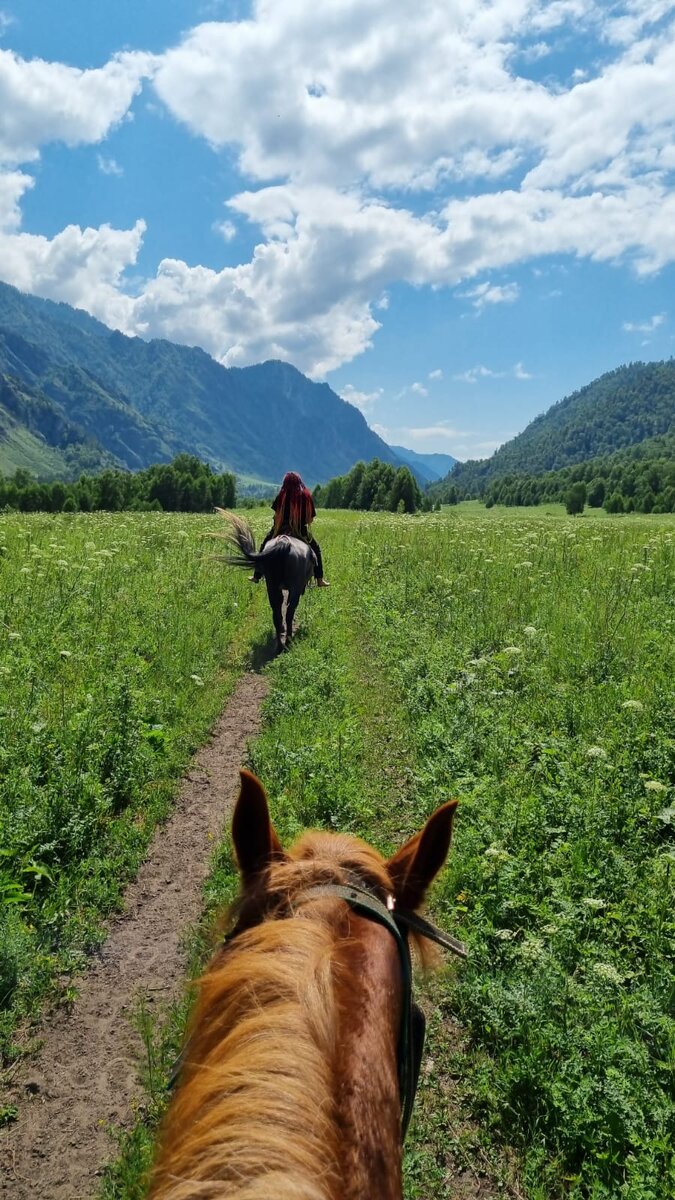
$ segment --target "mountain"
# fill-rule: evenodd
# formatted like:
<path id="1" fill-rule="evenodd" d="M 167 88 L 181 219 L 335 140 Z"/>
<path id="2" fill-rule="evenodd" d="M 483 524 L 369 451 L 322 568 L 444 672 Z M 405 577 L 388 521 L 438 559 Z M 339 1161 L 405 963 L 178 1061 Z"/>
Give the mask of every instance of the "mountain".
<path id="1" fill-rule="evenodd" d="M 441 480 L 452 468 L 457 461 L 453 456 L 440 453 L 423 454 L 398 445 L 391 445 L 390 448 L 401 461 L 412 468 L 418 479 L 424 485 Z"/>
<path id="2" fill-rule="evenodd" d="M 443 492 L 455 484 L 461 495 L 480 495 L 491 481 L 508 474 L 540 474 L 606 455 L 668 432 L 675 422 L 675 359 L 661 362 L 647 363 L 637 362 L 612 370 L 556 404 L 529 424 L 524 431 L 498 449 L 489 459 L 458 463 L 434 491 L 442 498 Z"/>
<path id="3" fill-rule="evenodd" d="M 146 341 L 121 334 L 71 306 L 26 295 L 5 284 L 0 284 L 0 407 L 0 463 L 5 472 L 31 458 L 46 477 L 61 473 L 62 461 L 72 475 L 84 459 L 89 467 L 111 465 L 134 469 L 170 459 L 183 452 L 197 455 L 218 471 L 231 470 L 237 474 L 276 484 L 287 469 L 297 469 L 310 485 L 347 472 L 358 460 L 380 459 L 400 466 L 397 455 L 369 428 L 362 414 L 324 384 L 313 383 L 288 363 L 272 361 L 245 368 L 224 368 L 202 350 L 160 340 Z"/>

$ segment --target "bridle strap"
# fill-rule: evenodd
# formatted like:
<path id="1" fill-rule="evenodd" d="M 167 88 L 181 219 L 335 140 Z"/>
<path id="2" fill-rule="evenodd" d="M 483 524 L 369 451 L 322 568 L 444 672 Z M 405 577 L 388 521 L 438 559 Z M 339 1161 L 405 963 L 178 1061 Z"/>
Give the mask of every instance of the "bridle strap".
<path id="1" fill-rule="evenodd" d="M 464 959 L 468 958 L 468 951 L 464 944 L 413 911 L 408 909 L 394 908 L 393 913 L 394 919 L 399 923 L 404 925 L 411 930 L 447 949 Z"/>
<path id="2" fill-rule="evenodd" d="M 384 926 L 392 935 L 398 948 L 403 984 L 403 1002 L 397 1055 L 401 1114 L 401 1137 L 404 1142 L 413 1109 L 422 1057 L 425 1024 L 423 1011 L 414 1003 L 412 983 L 412 964 L 407 934 L 409 929 L 464 958 L 468 957 L 467 950 L 463 944 L 411 910 L 398 908 L 390 897 L 391 909 L 358 881 L 351 884 L 326 883 L 309 887 L 293 898 L 293 907 L 307 900 L 327 898 L 343 900 L 354 910 Z M 169 1088 L 173 1087 L 181 1070 L 188 1048 L 186 1043 L 177 1060 L 168 1083 Z M 242 931 L 238 924 L 223 939 L 223 946 L 231 944 Z"/>
<path id="3" fill-rule="evenodd" d="M 311 887 L 300 893 L 294 899 L 295 903 L 311 899 L 327 898 L 344 900 L 352 909 L 385 926 L 394 938 L 398 947 L 403 979 L 403 1000 L 398 1049 L 398 1070 L 401 1105 L 401 1137 L 405 1139 L 414 1104 L 422 1048 L 419 1037 L 415 1039 L 415 1030 L 422 1030 L 423 1041 L 423 1018 L 415 1019 L 412 988 L 412 965 L 406 932 L 400 929 L 394 912 L 368 890 L 358 885 L 325 884 Z"/>

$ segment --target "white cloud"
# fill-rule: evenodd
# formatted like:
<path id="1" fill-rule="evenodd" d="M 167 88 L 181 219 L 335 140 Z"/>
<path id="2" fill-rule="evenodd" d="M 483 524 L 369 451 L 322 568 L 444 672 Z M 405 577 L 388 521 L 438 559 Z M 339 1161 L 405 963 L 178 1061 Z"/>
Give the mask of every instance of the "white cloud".
<path id="1" fill-rule="evenodd" d="M 9 13 L 4 10 L 0 10 L 0 37 L 2 37 L 5 33 L 15 22 L 15 18 Z"/>
<path id="2" fill-rule="evenodd" d="M 37 157 L 40 146 L 58 140 L 70 145 L 99 142 L 125 115 L 145 76 L 151 73 L 154 60 L 149 54 L 126 53 L 116 56 L 101 68 L 82 70 L 62 64 L 35 59 L 28 61 L 8 50 L 0 50 L 0 161 L 12 164 L 31 161 Z"/>
<path id="3" fill-rule="evenodd" d="M 510 283 L 503 285 L 493 285 L 488 282 L 484 282 L 463 293 L 459 293 L 461 297 L 471 299 L 474 308 L 480 313 L 489 305 L 493 305 L 505 303 L 513 303 L 519 297 L 520 291 L 518 284 Z"/>
<path id="4" fill-rule="evenodd" d="M 107 323 L 128 333 L 139 332 L 133 316 L 134 301 L 121 291 L 123 272 L 136 261 L 145 228 L 145 223 L 139 220 L 131 230 L 118 231 L 105 224 L 97 229 L 69 226 L 51 240 L 38 235 L 0 231 L 0 263 L 2 267 L 2 278 L 20 289 L 83 308 Z"/>
<path id="5" fill-rule="evenodd" d="M 422 427 L 405 427 L 402 431 L 405 436 L 415 441 L 419 441 L 433 439 L 438 439 L 455 440 L 460 438 L 464 439 L 477 436 L 466 431 L 462 431 L 455 428 L 448 423 L 444 422 L 440 422 L 433 425 Z"/>
<path id="6" fill-rule="evenodd" d="M 478 365 L 452 377 L 456 381 L 474 385 L 481 379 L 498 379 L 513 378 L 522 381 L 533 379 L 533 375 L 527 372 L 522 363 L 518 361 L 511 370 L 497 371 L 493 370 L 483 365 Z"/>
<path id="7" fill-rule="evenodd" d="M 489 3 L 389 0 L 256 0 L 247 19 L 201 24 L 163 56 L 123 53 L 96 70 L 83 70 L 0 51 L 0 155 L 7 171 L 0 179 L 1 275 L 27 289 L 78 303 L 120 328 L 200 345 L 228 365 L 279 355 L 318 377 L 350 360 L 370 346 L 395 286 L 462 287 L 477 311 L 518 299 L 518 285 L 475 280 L 550 255 L 628 264 L 642 275 L 675 260 L 675 87 L 675 34 L 669 15 L 674 6 L 658 0 L 617 0 L 610 12 L 593 0 L 500 0 Z M 152 78 L 161 102 L 194 133 L 235 155 L 254 186 L 229 198 L 230 213 L 257 226 L 258 242 L 250 261 L 220 272 L 167 257 L 131 297 L 125 290 L 126 271 L 135 261 L 144 228 L 84 230 L 71 226 L 51 240 L 20 233 L 19 204 L 32 179 L 18 169 L 50 141 L 97 144 L 125 117 L 145 78 Z M 588 78 L 569 83 L 534 81 L 523 72 L 528 59 L 580 29 L 588 35 Z M 232 238 L 233 219 L 219 224 L 221 237 Z M 525 380 L 528 372 L 518 363 L 510 377 Z M 463 375 L 468 383 L 481 378 L 474 367 Z"/>
<path id="8" fill-rule="evenodd" d="M 113 157 L 105 157 L 101 154 L 97 154 L 97 164 L 99 169 L 102 174 L 111 176 L 120 177 L 124 176 L 124 170 Z"/>
<path id="9" fill-rule="evenodd" d="M 237 230 L 235 225 L 232 221 L 226 220 L 214 223 L 214 230 L 220 234 L 227 243 L 231 241 L 237 236 Z"/>
<path id="10" fill-rule="evenodd" d="M 411 385 L 410 390 L 411 392 L 422 397 L 428 396 L 428 389 L 424 385 L 419 382 L 415 382 Z"/>
<path id="11" fill-rule="evenodd" d="M 438 381 L 442 380 L 443 376 L 443 371 L 440 369 L 435 369 L 429 373 L 428 377 L 430 381 Z"/>
<path id="12" fill-rule="evenodd" d="M 382 388 L 380 388 L 368 393 L 357 390 L 352 385 L 348 384 L 342 388 L 340 394 L 344 400 L 353 405 L 365 413 L 371 411 L 374 406 L 384 393 Z"/>
<path id="13" fill-rule="evenodd" d="M 663 325 L 666 319 L 666 312 L 654 315 L 646 321 L 640 322 L 623 322 L 622 329 L 626 332 L 646 334 L 650 334 L 656 331 L 656 329 Z"/>

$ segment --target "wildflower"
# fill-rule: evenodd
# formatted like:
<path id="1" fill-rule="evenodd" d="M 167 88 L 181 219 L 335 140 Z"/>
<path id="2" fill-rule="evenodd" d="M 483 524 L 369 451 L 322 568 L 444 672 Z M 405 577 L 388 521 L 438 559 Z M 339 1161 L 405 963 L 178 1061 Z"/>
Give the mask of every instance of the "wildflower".
<path id="1" fill-rule="evenodd" d="M 592 965 L 592 969 L 595 974 L 607 982 L 615 984 L 621 984 L 623 979 L 622 975 L 619 972 L 612 964 L 601 962 L 597 962 Z"/>
<path id="2" fill-rule="evenodd" d="M 653 792 L 664 792 L 668 790 L 668 786 L 657 780 L 650 779 L 650 780 L 645 781 L 644 786 L 646 790 Z"/>
<path id="3" fill-rule="evenodd" d="M 62 648 L 59 652 L 59 656 L 63 659 L 68 659 L 72 657 L 72 652 Z"/>
<path id="4" fill-rule="evenodd" d="M 586 755 L 588 758 L 606 760 L 608 756 L 606 751 L 601 746 L 594 745 L 587 748 Z"/>
<path id="5" fill-rule="evenodd" d="M 485 852 L 485 857 L 493 859 L 502 862 L 508 861 L 511 856 L 506 849 L 495 846 L 489 846 Z"/>
<path id="6" fill-rule="evenodd" d="M 591 897 L 587 897 L 583 899 L 582 903 L 592 910 L 602 910 L 605 906 L 605 901 L 601 899 Z"/>
<path id="7" fill-rule="evenodd" d="M 545 947 L 544 942 L 540 938 L 532 936 L 525 939 L 522 944 L 520 949 L 522 958 L 528 961 L 535 961 L 543 957 L 545 952 Z"/>
<path id="8" fill-rule="evenodd" d="M 501 929 L 495 930 L 495 936 L 500 940 L 504 941 L 508 941 L 513 940 L 516 936 L 516 932 L 513 930 L 504 928 L 506 929 Z"/>
<path id="9" fill-rule="evenodd" d="M 533 563 L 529 560 L 524 560 L 516 565 L 517 569 L 529 569 L 533 567 Z"/>
<path id="10" fill-rule="evenodd" d="M 522 648 L 514 645 L 510 645 L 503 648 L 503 653 L 512 655 L 517 656 L 523 654 Z"/>
<path id="11" fill-rule="evenodd" d="M 523 633 L 529 638 L 535 637 L 538 631 L 533 625 L 528 625 L 523 628 Z"/>
<path id="12" fill-rule="evenodd" d="M 199 675 L 195 674 L 191 674 L 190 679 L 194 682 L 196 686 L 200 687 L 204 687 L 204 681 Z"/>
<path id="13" fill-rule="evenodd" d="M 8 640 L 17 640 L 21 639 L 21 633 L 14 631 L 10 631 L 8 635 Z"/>
<path id="14" fill-rule="evenodd" d="M 629 699 L 624 701 L 621 706 L 623 709 L 637 711 L 643 711 L 644 705 L 639 701 L 633 699 Z"/>

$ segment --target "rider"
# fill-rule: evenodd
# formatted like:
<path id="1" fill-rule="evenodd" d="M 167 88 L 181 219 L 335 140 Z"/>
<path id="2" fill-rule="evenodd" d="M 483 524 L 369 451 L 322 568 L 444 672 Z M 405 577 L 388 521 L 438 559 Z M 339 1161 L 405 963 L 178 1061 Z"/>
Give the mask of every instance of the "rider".
<path id="1" fill-rule="evenodd" d="M 314 552 L 317 562 L 315 573 L 318 587 L 328 587 L 329 583 L 323 576 L 323 567 L 321 550 L 318 543 L 310 534 L 309 527 L 316 514 L 314 502 L 310 492 L 297 472 L 287 472 L 283 480 L 281 488 L 272 504 L 275 514 L 273 526 L 262 542 L 260 549 L 262 551 L 270 539 L 284 533 L 300 538 L 308 543 Z M 256 570 L 250 578 L 250 582 L 259 582 L 263 576 Z"/>

